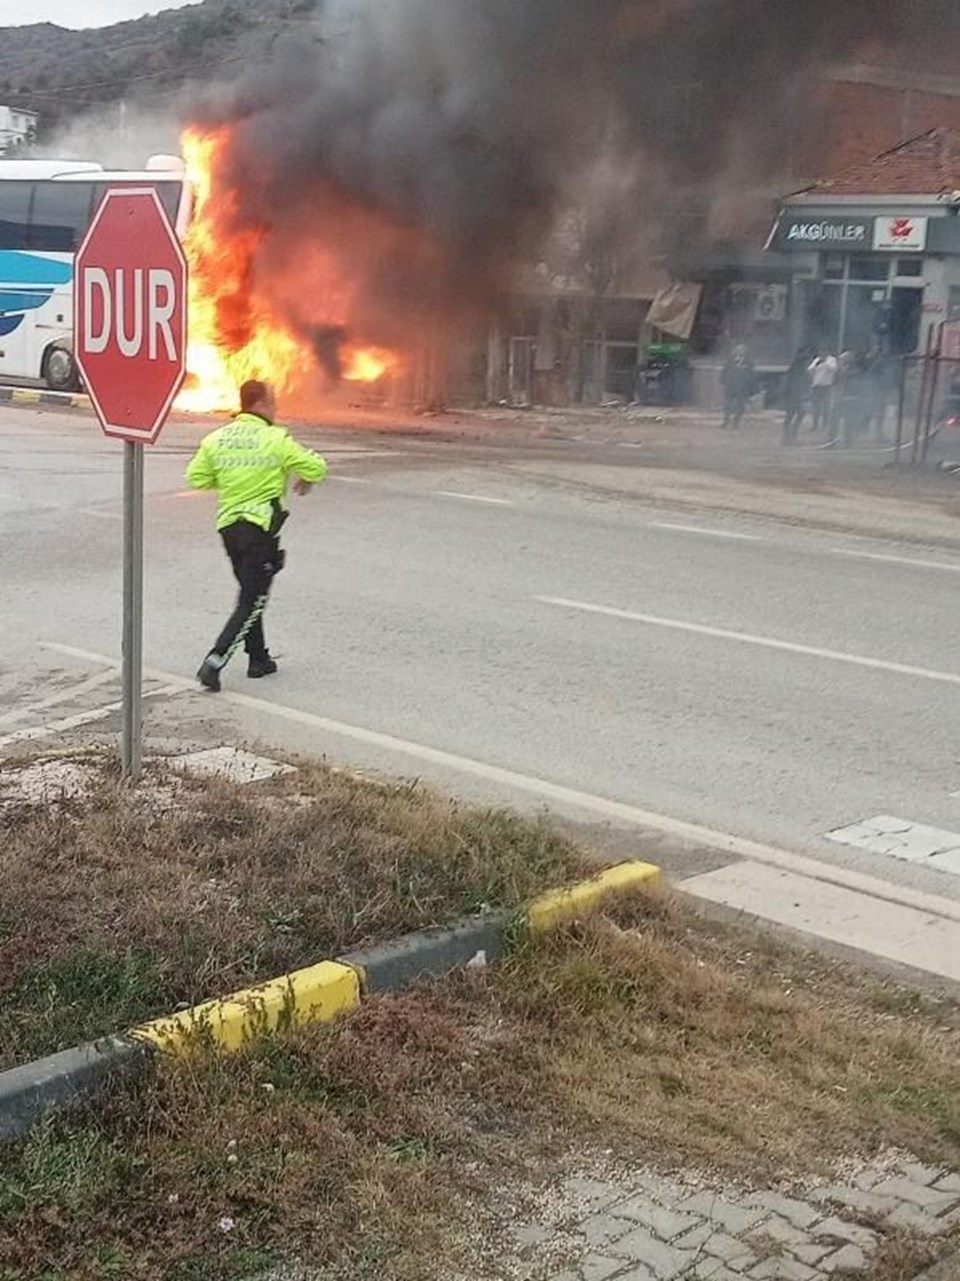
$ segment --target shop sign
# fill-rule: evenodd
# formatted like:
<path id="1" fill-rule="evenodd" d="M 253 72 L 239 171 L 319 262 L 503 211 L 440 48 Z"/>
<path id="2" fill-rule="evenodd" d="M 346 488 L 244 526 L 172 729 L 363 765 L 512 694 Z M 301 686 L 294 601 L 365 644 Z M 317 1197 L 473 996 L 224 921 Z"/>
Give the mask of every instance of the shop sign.
<path id="1" fill-rule="evenodd" d="M 782 219 L 772 238 L 774 248 L 792 250 L 844 250 L 869 249 L 874 223 L 873 218 L 844 218 L 789 215 Z"/>
<path id="2" fill-rule="evenodd" d="M 898 216 L 877 218 L 874 227 L 874 249 L 880 251 L 921 252 L 926 249 L 927 241 L 928 220 L 927 216 L 913 217 Z"/>

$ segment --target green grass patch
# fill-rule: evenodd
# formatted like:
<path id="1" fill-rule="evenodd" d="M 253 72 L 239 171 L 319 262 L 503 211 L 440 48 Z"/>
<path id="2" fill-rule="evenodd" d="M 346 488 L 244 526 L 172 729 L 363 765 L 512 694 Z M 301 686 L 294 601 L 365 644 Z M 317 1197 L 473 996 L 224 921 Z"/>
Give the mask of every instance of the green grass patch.
<path id="1" fill-rule="evenodd" d="M 878 1011 L 872 983 L 850 968 L 767 944 L 756 933 L 704 922 L 668 899 L 654 894 L 617 907 L 618 928 L 598 917 L 543 942 L 523 941 L 505 962 L 367 1003 L 347 1020 L 254 1044 L 238 1055 L 162 1064 L 154 1080 L 130 1086 L 87 1113 L 51 1120 L 27 1140 L 4 1149 L 0 1182 L 0 1253 L 12 1281 L 35 1281 L 45 1268 L 72 1281 L 111 1275 L 156 1281 L 178 1278 L 226 1281 L 261 1274 L 277 1260 L 297 1261 L 338 1281 L 417 1281 L 437 1275 L 478 1275 L 477 1257 L 507 1258 L 510 1244 L 496 1234 L 496 1205 L 527 1180 L 548 1179 L 579 1153 L 603 1151 L 606 1161 L 713 1172 L 720 1179 L 770 1186 L 816 1174 L 835 1177 L 842 1164 L 896 1147 L 942 1169 L 960 1167 L 960 1136 L 956 1124 L 957 1011 L 942 1003 L 929 1013 Z M 928 1244 L 889 1234 L 869 1281 L 909 1281 L 929 1252 Z"/>
<path id="2" fill-rule="evenodd" d="M 151 776 L 138 792 L 122 787 L 110 762 L 90 765 L 91 783 L 86 797 L 51 804 L 18 803 L 0 854 L 0 1069 L 289 972 L 350 949 L 489 909 L 516 907 L 544 889 L 579 877 L 589 869 L 585 856 L 544 821 L 459 805 L 415 785 L 370 783 L 314 765 L 255 788 Z"/>

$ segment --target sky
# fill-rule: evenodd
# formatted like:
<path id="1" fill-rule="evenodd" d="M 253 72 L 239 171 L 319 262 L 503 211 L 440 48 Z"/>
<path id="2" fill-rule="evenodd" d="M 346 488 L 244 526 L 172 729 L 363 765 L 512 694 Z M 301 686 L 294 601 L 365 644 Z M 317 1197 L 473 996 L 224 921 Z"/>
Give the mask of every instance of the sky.
<path id="1" fill-rule="evenodd" d="M 148 0 L 0 0 L 0 27 L 41 22 L 51 22 L 65 27 L 76 28 L 98 27 L 141 17 L 145 14 L 184 6 L 197 0 Z"/>

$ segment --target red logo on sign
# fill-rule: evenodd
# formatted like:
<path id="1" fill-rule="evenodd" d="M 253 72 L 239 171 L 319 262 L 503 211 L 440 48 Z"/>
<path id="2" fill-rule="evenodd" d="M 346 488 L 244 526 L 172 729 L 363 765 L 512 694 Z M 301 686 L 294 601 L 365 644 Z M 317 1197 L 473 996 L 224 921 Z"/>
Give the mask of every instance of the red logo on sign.
<path id="1" fill-rule="evenodd" d="M 185 376 L 187 312 L 187 265 L 179 242 L 154 188 L 114 188 L 107 192 L 77 256 L 74 289 L 75 355 L 106 435 L 150 445 L 156 441 Z"/>
<path id="2" fill-rule="evenodd" d="M 907 218 L 898 218 L 891 221 L 890 234 L 892 239 L 908 239 L 914 234 L 914 225 L 911 219 Z"/>

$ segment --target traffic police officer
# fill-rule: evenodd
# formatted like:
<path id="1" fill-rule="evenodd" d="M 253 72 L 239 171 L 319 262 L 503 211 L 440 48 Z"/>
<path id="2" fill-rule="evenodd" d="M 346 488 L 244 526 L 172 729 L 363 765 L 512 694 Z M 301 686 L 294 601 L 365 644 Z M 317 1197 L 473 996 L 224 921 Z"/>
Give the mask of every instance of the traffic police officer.
<path id="1" fill-rule="evenodd" d="M 205 438 L 187 468 L 186 479 L 194 489 L 217 489 L 219 496 L 217 525 L 240 588 L 237 606 L 196 675 L 202 686 L 213 692 L 220 692 L 222 671 L 242 643 L 248 655 L 248 676 L 254 680 L 274 674 L 278 666 L 267 649 L 263 627 L 263 615 L 273 578 L 284 565 L 279 535 L 288 515 L 282 506 L 290 476 L 296 476 L 296 493 L 303 495 L 328 474 L 325 459 L 298 444 L 286 429 L 275 424 L 276 400 L 271 386 L 259 381 L 248 381 L 241 389 L 241 414 Z"/>

